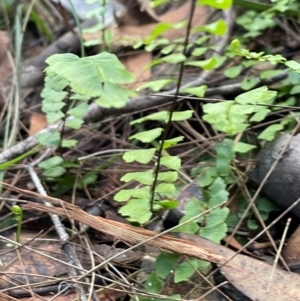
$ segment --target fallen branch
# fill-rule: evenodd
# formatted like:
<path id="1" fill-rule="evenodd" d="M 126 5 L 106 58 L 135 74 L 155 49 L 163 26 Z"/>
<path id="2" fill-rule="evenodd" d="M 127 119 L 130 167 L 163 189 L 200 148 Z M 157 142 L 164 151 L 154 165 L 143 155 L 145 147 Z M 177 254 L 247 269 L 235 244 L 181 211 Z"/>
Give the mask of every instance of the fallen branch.
<path id="1" fill-rule="evenodd" d="M 260 261 L 240 254 L 228 261 L 233 256 L 234 252 L 217 244 L 195 235 L 178 234 L 184 239 L 168 235 L 157 234 L 155 232 L 99 217 L 93 216 L 83 211 L 78 207 L 56 199 L 64 208 L 59 208 L 55 207 L 49 208 L 40 204 L 31 203 L 23 206 L 26 209 L 32 209 L 66 216 L 79 222 L 86 224 L 99 231 L 112 235 L 117 239 L 132 244 L 137 247 L 143 244 L 153 246 L 159 249 L 213 262 L 221 266 L 221 271 L 232 284 L 253 300 L 281 300 L 282 296 L 286 296 L 288 300 L 300 301 L 300 297 L 298 293 L 300 288 L 299 283 L 300 277 L 296 274 L 283 271 L 276 269 L 271 283 L 269 278 L 272 268 L 272 266 Z M 114 258 L 112 257 L 101 264 L 105 264 Z M 268 285 L 270 286 L 270 290 L 267 289 Z"/>

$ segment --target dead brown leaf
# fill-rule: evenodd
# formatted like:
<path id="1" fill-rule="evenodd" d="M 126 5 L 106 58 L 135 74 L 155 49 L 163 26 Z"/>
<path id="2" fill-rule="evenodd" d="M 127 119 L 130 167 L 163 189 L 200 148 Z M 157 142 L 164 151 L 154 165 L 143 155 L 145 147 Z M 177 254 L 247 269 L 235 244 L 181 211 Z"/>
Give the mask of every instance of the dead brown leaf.
<path id="1" fill-rule="evenodd" d="M 39 113 L 32 113 L 30 117 L 30 124 L 29 131 L 30 135 L 33 135 L 46 127 L 47 127 L 48 123 L 45 114 Z"/>
<path id="2" fill-rule="evenodd" d="M 235 252 L 223 246 L 214 243 L 210 241 L 194 235 L 182 234 L 179 236 L 185 239 L 193 240 L 203 247 L 213 249 L 218 254 L 227 258 L 226 262 L 220 265 L 218 264 L 222 273 L 232 285 L 233 285 L 252 300 L 263 301 L 299 301 L 300 297 L 299 292 L 300 286 L 299 282 L 300 278 L 298 274 L 276 269 L 271 282 L 270 278 L 274 267 L 261 261 L 241 254 L 236 255 Z M 229 260 L 228 264 L 225 263 Z"/>
<path id="3" fill-rule="evenodd" d="M 6 250 L 1 250 L 1 253 L 5 253 L 1 257 L 3 265 L 1 270 L 0 289 L 5 289 L 20 285 L 20 284 L 33 283 L 41 282 L 46 280 L 45 276 L 52 277 L 50 276 L 67 274 L 68 270 L 66 266 L 58 263 L 54 259 L 65 260 L 67 259 L 60 249 L 58 244 L 46 244 L 34 247 L 44 254 L 48 255 L 49 257 L 27 250 L 22 249 L 20 253 L 20 257 L 17 256 L 15 250 L 8 251 Z M 53 282 L 56 282 L 54 278 Z"/>
<path id="4" fill-rule="evenodd" d="M 248 255 L 252 256 L 254 255 L 250 252 L 249 252 L 244 248 L 243 247 L 236 239 L 235 237 L 232 237 L 228 235 L 227 236 L 223 238 L 223 240 L 226 244 L 227 247 L 228 245 L 237 250 L 243 250 L 241 251 L 245 254 L 249 254 Z"/>
<path id="5" fill-rule="evenodd" d="M 54 285 L 62 281 L 62 278 L 67 277 L 69 271 L 67 259 L 61 248 L 61 245 L 56 242 L 50 242 L 43 243 L 31 242 L 30 249 L 22 248 L 17 250 L 5 249 L 0 250 L 2 265 L 0 273 L 0 290 L 9 290 L 11 294 L 16 295 L 25 293 L 23 288 L 19 288 L 20 285 L 29 284 L 32 290 L 38 287 L 42 287 L 46 288 L 47 286 Z M 120 253 L 125 249 L 115 248 L 105 244 L 96 244 L 92 246 L 95 252 L 105 259 Z M 126 252 L 123 256 L 119 256 L 114 260 L 113 264 L 136 263 L 142 258 L 143 254 L 140 250 Z M 92 265 L 88 254 L 85 248 L 75 244 L 73 247 L 83 267 L 86 271 L 91 269 Z M 101 261 L 98 257 L 95 261 L 98 265 Z M 19 251 L 19 256 L 15 253 Z"/>
<path id="6" fill-rule="evenodd" d="M 160 18 L 160 22 L 171 23 L 171 24 L 186 20 L 188 20 L 190 11 L 190 1 L 186 1 L 186 3 L 178 8 L 178 9 L 171 11 L 165 14 Z M 208 19 L 208 11 L 206 7 L 202 6 L 196 6 L 193 16 L 192 23 L 192 27 L 200 26 L 206 23 Z M 184 37 L 186 34 L 186 27 L 183 27 L 179 29 L 171 29 L 162 34 L 162 36 L 171 40 L 175 39 L 176 38 Z"/>
<path id="7" fill-rule="evenodd" d="M 283 251 L 283 257 L 288 265 L 292 267 L 298 265 L 300 265 L 300 228 L 299 226 L 289 239 L 287 244 Z"/>
<path id="8" fill-rule="evenodd" d="M 134 74 L 136 78 L 136 79 L 135 83 L 127 86 L 130 89 L 135 89 L 140 86 L 143 82 L 150 80 L 151 76 L 151 72 L 149 68 L 146 69 L 142 67 L 150 64 L 152 57 L 152 55 L 148 52 L 145 51 L 141 52 L 137 52 L 126 55 L 120 58 L 121 62 L 123 63 L 127 70 Z"/>

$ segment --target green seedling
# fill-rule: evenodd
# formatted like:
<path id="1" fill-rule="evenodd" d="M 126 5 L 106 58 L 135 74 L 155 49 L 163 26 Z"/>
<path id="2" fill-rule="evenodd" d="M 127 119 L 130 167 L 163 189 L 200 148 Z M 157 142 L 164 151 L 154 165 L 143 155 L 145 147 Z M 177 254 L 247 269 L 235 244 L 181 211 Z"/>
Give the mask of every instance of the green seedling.
<path id="1" fill-rule="evenodd" d="M 21 229 L 23 217 L 23 212 L 20 206 L 16 205 L 13 205 L 11 208 L 11 210 L 14 215 L 14 217 L 17 222 L 17 228 L 16 239 L 19 244 L 20 241 Z"/>

